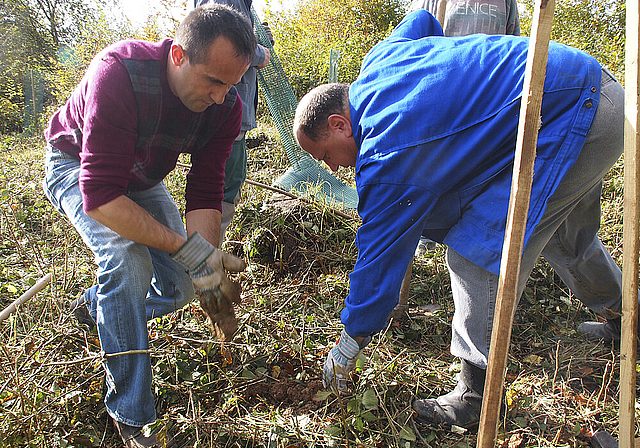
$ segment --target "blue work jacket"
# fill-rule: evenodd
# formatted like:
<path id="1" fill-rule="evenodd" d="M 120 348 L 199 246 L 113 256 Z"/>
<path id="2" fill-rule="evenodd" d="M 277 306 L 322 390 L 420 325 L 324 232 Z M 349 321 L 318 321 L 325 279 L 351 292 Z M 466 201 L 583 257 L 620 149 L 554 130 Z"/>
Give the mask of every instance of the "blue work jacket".
<path id="1" fill-rule="evenodd" d="M 441 27 L 432 15 L 425 11 L 416 11 L 405 18 L 388 38 L 376 45 L 364 59 L 359 77 L 350 87 L 350 110 L 354 136 L 359 149 L 356 165 L 356 180 L 362 224 L 356 238 L 358 257 L 350 279 L 350 289 L 341 318 L 351 336 L 366 336 L 384 329 L 387 318 L 397 303 L 402 280 L 421 234 L 447 245 L 482 268 L 498 274 L 505 231 L 522 91 L 529 41 L 526 37 L 477 35 L 443 38 Z M 548 200 L 579 155 L 596 112 L 600 96 L 601 68 L 596 60 L 579 50 L 552 42 L 549 51 L 533 184 L 524 246 L 543 215 Z"/>

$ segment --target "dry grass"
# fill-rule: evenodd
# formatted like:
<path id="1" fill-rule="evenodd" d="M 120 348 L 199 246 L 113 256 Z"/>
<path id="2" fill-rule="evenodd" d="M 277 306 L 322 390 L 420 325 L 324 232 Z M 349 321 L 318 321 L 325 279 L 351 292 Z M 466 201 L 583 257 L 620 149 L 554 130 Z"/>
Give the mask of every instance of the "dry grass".
<path id="1" fill-rule="evenodd" d="M 339 397 L 323 394 L 319 378 L 324 357 L 340 333 L 339 313 L 348 288 L 348 276 L 356 257 L 354 239 L 359 220 L 340 217 L 324 204 L 287 203 L 287 208 L 275 206 L 271 191 L 248 185 L 224 248 L 248 259 L 250 268 L 239 276 L 245 289 L 239 312 L 240 328 L 227 354 L 213 338 L 202 313 L 195 302 L 174 314 L 149 322 L 159 427 L 172 432 L 183 446 L 258 447 L 352 447 L 475 446 L 475 434 L 414 424 L 409 404 L 413 397 L 437 396 L 453 387 L 457 366 L 448 349 L 453 308 L 442 247 L 415 261 L 410 295 L 410 321 L 391 324 L 365 351 L 369 359 L 356 373 L 354 394 Z M 52 284 L 0 325 L 0 446 L 119 446 L 102 404 L 103 384 L 102 360 L 97 335 L 78 325 L 65 309 L 66 302 L 92 284 L 95 275 L 91 256 L 68 223 L 49 206 L 40 189 L 43 147 L 39 140 L 6 138 L 0 142 L 1 230 L 0 306 L 4 308 L 48 271 L 54 273 Z M 506 409 L 499 427 L 503 447 L 586 446 L 595 430 L 617 431 L 619 353 L 601 345 L 586 344 L 575 332 L 576 325 L 589 316 L 543 261 L 537 265 L 516 316 L 506 386 Z M 262 128 L 266 140 L 250 151 L 249 178 L 270 184 L 287 166 L 273 131 Z M 621 186 L 619 165 L 606 183 L 602 238 L 617 258 L 621 253 Z M 180 203 L 185 170 L 176 170 L 166 182 Z M 352 173 L 346 172 L 346 181 L 352 181 Z M 438 305 L 437 312 L 426 306 Z"/>

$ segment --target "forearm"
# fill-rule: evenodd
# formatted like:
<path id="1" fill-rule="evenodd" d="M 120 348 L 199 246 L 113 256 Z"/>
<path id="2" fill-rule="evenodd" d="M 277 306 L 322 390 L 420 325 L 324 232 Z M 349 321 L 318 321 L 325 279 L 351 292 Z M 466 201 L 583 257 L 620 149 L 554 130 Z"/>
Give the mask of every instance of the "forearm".
<path id="1" fill-rule="evenodd" d="M 187 233 L 189 236 L 197 231 L 201 235 L 209 242 L 216 247 L 219 245 L 221 218 L 221 212 L 215 209 L 197 209 L 186 212 L 186 225 Z"/>
<path id="2" fill-rule="evenodd" d="M 254 57 L 251 62 L 251 67 L 261 68 L 266 66 L 265 61 L 267 59 L 267 55 L 268 49 L 260 44 L 258 44 L 255 50 Z"/>
<path id="3" fill-rule="evenodd" d="M 159 222 L 145 210 L 126 196 L 122 195 L 111 201 L 87 212 L 87 215 L 124 237 L 138 243 L 173 254 L 185 243 L 186 239 L 174 231 Z"/>

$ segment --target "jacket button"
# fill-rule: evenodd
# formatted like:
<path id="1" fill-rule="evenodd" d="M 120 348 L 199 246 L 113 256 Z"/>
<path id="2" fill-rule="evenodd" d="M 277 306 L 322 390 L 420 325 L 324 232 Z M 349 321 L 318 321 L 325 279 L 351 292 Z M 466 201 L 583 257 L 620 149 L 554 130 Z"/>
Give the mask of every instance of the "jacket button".
<path id="1" fill-rule="evenodd" d="M 592 108 L 592 102 L 591 100 L 587 100 L 585 103 L 585 107 L 588 109 Z"/>
<path id="2" fill-rule="evenodd" d="M 596 87 L 591 87 L 591 92 L 595 93 L 597 91 Z"/>

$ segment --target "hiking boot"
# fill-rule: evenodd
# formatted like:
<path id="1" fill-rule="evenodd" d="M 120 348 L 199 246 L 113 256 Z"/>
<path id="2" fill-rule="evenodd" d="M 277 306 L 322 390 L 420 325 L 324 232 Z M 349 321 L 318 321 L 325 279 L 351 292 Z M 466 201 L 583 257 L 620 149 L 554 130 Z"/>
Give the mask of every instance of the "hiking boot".
<path id="1" fill-rule="evenodd" d="M 422 423 L 450 426 L 455 425 L 463 428 L 472 429 L 478 426 L 482 407 L 483 394 L 486 371 L 462 359 L 461 366 L 461 371 L 458 377 L 458 383 L 452 392 L 434 399 L 427 399 L 415 400 L 412 404 L 416 420 Z"/>
<path id="2" fill-rule="evenodd" d="M 114 425 L 126 448 L 142 448 L 146 447 L 163 448 L 161 447 L 170 448 L 178 448 L 174 440 L 170 438 L 164 443 L 159 443 L 155 432 L 147 437 L 144 434 L 141 427 L 133 427 L 117 421 L 113 418 Z"/>
<path id="3" fill-rule="evenodd" d="M 590 321 L 584 322 L 578 326 L 578 330 L 584 335 L 586 339 L 592 342 L 597 342 L 602 341 L 608 344 L 615 343 L 619 343 L 621 338 L 621 319 L 619 316 L 618 318 L 607 320 L 603 322 Z"/>
<path id="4" fill-rule="evenodd" d="M 69 303 L 68 307 L 69 311 L 73 314 L 79 323 L 85 325 L 91 329 L 95 327 L 96 323 L 90 314 L 88 306 L 88 301 L 86 300 L 85 293 L 80 296 Z"/>

